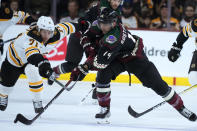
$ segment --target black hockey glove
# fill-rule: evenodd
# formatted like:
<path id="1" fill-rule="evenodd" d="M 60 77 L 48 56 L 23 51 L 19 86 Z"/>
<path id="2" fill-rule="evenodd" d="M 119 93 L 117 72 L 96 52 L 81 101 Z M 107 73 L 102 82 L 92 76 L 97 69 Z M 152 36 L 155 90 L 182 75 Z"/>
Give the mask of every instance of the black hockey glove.
<path id="1" fill-rule="evenodd" d="M 0 51 L 2 55 L 3 53 L 3 41 L 4 40 L 0 39 Z"/>
<path id="2" fill-rule="evenodd" d="M 180 54 L 181 49 L 182 51 L 182 46 L 178 46 L 176 42 L 174 42 L 172 47 L 168 54 L 168 59 L 172 62 L 174 62 L 179 58 Z"/>
<path id="3" fill-rule="evenodd" d="M 53 71 L 50 64 L 48 60 L 43 60 L 45 61 L 42 61 L 38 64 L 39 72 L 40 75 L 45 78 L 50 78 L 51 74 L 52 76 Z"/>
<path id="4" fill-rule="evenodd" d="M 73 79 L 71 80 L 76 81 L 79 76 L 79 79 L 78 80 L 80 81 L 84 79 L 84 78 L 88 73 L 88 65 L 86 64 L 82 64 L 78 66 L 79 67 L 74 68 L 72 72 L 71 73 L 71 78 L 69 79 Z"/>
<path id="5" fill-rule="evenodd" d="M 79 18 L 78 22 L 79 26 L 79 30 L 82 34 L 86 33 L 91 26 L 91 23 L 89 21 L 85 20 L 86 19 L 82 17 L 80 18 Z"/>

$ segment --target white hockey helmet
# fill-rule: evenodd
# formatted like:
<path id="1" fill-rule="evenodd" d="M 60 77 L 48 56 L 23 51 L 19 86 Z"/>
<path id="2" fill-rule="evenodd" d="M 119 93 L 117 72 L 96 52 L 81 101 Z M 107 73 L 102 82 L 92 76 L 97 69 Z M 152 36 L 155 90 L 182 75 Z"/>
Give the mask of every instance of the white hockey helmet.
<path id="1" fill-rule="evenodd" d="M 54 32 L 55 28 L 55 26 L 53 20 L 50 18 L 52 17 L 42 16 L 38 19 L 37 24 L 39 30 L 42 29 Z"/>

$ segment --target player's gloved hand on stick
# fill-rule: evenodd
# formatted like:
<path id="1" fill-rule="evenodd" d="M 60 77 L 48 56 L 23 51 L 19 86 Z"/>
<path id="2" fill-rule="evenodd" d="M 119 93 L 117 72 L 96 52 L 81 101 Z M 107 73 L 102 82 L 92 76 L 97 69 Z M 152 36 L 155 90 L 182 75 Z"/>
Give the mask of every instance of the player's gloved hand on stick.
<path id="1" fill-rule="evenodd" d="M 180 56 L 180 53 L 182 49 L 182 46 L 180 46 L 175 42 L 174 41 L 173 45 L 168 54 L 168 58 L 171 62 L 175 62 Z"/>
<path id="2" fill-rule="evenodd" d="M 73 79 L 71 80 L 76 81 L 79 76 L 79 79 L 78 80 L 80 81 L 84 79 L 84 78 L 88 73 L 88 65 L 86 64 L 82 64 L 78 66 L 79 67 L 74 68 L 72 72 L 71 73 L 71 78 L 69 79 Z"/>
<path id="3" fill-rule="evenodd" d="M 80 19 L 79 17 L 78 23 L 79 27 L 79 31 L 80 30 L 82 34 L 86 33 L 91 26 L 91 23 L 88 21 L 84 19 L 86 18 L 82 17 Z"/>
<path id="4" fill-rule="evenodd" d="M 3 41 L 4 40 L 0 39 L 0 51 L 2 55 L 3 53 Z"/>
<path id="5" fill-rule="evenodd" d="M 48 60 L 43 60 L 45 61 L 41 61 L 38 65 L 39 73 L 42 77 L 46 78 L 50 78 L 51 74 L 52 76 L 53 71 L 50 64 Z"/>
<path id="6" fill-rule="evenodd" d="M 54 83 L 54 79 L 58 78 L 60 75 L 61 74 L 59 70 L 59 66 L 57 66 L 53 68 L 53 72 L 49 79 L 48 80 L 48 84 L 51 85 Z"/>

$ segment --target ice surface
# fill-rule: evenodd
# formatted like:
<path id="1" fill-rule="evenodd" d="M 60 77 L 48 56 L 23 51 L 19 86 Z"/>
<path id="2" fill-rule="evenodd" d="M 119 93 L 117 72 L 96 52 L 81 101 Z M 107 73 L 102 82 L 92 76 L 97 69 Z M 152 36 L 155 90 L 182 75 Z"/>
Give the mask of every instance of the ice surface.
<path id="1" fill-rule="evenodd" d="M 111 86 L 112 90 L 112 95 L 110 124 L 104 124 L 100 125 L 95 122 L 94 115 L 99 111 L 98 105 L 93 105 L 91 99 L 91 95 L 87 98 L 85 102 L 81 105 L 80 104 L 81 99 L 88 93 L 91 88 L 91 82 L 78 82 L 74 88 L 70 92 L 64 91 L 61 95 L 43 114 L 40 118 L 35 121 L 36 122 L 29 126 L 24 125 L 20 123 L 14 124 L 13 122 L 17 114 L 17 113 L 21 113 L 28 118 L 32 119 L 35 115 L 33 108 L 30 91 L 28 89 L 28 85 L 26 80 L 19 80 L 16 85 L 12 93 L 9 97 L 9 102 L 7 110 L 3 112 L 0 112 L 0 131 L 80 131 L 78 130 L 85 131 L 197 131 L 197 122 L 191 122 L 184 118 L 176 111 L 170 106 L 166 104 L 151 112 L 139 118 L 134 118 L 128 114 L 127 109 L 130 104 L 136 111 L 141 112 L 148 108 L 152 107 L 154 105 L 164 100 L 159 96 L 158 96 L 151 90 L 140 85 L 133 85 L 130 87 L 126 84 L 113 83 Z M 196 102 L 197 98 L 197 89 L 194 89 L 182 95 L 186 107 L 197 113 L 197 106 Z M 62 88 L 57 85 L 48 86 L 44 80 L 45 88 L 43 94 L 44 105 Z M 173 87 L 178 93 L 188 87 Z M 62 81 L 60 82 L 66 83 L 66 81 Z"/>

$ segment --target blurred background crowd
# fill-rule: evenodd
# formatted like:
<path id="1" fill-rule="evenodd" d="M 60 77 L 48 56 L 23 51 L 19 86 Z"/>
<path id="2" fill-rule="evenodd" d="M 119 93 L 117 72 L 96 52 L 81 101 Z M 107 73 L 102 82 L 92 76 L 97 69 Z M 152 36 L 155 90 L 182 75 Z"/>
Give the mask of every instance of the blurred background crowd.
<path id="1" fill-rule="evenodd" d="M 129 28 L 146 29 L 174 30 L 179 30 L 189 22 L 197 13 L 197 0 L 125 0 L 121 7 L 122 13 L 122 20 L 124 25 Z M 93 6 L 98 3 L 99 0 L 9 0 L 9 2 L 11 9 L 16 11 L 20 10 L 28 12 L 35 18 L 37 18 L 42 15 L 46 15 L 52 17 L 56 23 L 68 21 L 69 22 L 76 22 L 80 17 L 84 16 L 86 11 Z M 5 1 L 7 2 L 8 0 L 2 0 L 2 5 Z"/>

